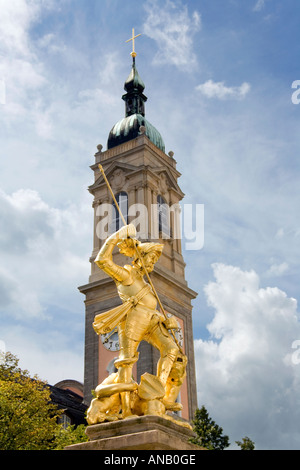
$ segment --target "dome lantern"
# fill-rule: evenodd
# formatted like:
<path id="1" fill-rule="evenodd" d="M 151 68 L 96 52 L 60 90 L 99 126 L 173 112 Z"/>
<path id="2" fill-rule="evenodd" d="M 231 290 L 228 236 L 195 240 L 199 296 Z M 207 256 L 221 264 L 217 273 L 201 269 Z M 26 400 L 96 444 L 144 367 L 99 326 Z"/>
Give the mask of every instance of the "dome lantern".
<path id="1" fill-rule="evenodd" d="M 108 138 L 107 147 L 109 149 L 140 136 L 140 128 L 141 126 L 145 128 L 144 134 L 159 148 L 165 153 L 165 146 L 162 137 L 155 127 L 146 120 L 145 115 L 145 105 L 147 98 L 144 94 L 145 85 L 137 70 L 135 61 L 136 55 L 134 48 L 134 39 L 140 35 L 134 36 L 134 29 L 133 32 L 133 37 L 127 41 L 133 41 L 133 51 L 131 54 L 133 60 L 131 72 L 124 84 L 124 90 L 127 92 L 121 97 L 125 102 L 125 118 L 116 123 L 111 130 Z"/>

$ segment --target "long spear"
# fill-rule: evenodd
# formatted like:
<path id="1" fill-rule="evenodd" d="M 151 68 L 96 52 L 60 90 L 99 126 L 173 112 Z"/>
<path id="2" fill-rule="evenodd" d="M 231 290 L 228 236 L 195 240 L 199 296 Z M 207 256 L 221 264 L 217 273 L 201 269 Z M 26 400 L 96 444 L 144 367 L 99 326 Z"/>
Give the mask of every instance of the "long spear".
<path id="1" fill-rule="evenodd" d="M 168 318 L 161 302 L 147 270 L 144 264 L 142 257 L 139 252 L 136 243 L 135 246 L 136 253 L 141 264 L 143 270 L 146 275 L 148 281 L 157 300 L 161 310 L 166 320 L 168 319 Z M 122 221 L 125 227 L 127 224 L 119 206 L 108 180 L 106 176 L 103 168 L 101 164 L 98 164 L 99 169 L 106 183 L 114 202 L 122 220 Z M 172 329 L 171 328 L 171 332 L 174 339 L 181 353 L 183 352 L 181 347 Z"/>

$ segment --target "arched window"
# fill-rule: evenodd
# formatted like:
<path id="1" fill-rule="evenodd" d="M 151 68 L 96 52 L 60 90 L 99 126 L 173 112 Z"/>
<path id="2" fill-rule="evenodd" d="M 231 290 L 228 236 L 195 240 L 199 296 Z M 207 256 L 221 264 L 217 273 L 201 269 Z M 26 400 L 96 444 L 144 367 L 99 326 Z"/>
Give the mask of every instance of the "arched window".
<path id="1" fill-rule="evenodd" d="M 158 222 L 159 232 L 165 235 L 171 236 L 170 235 L 170 221 L 169 206 L 161 195 L 157 195 L 158 215 Z"/>
<path id="2" fill-rule="evenodd" d="M 119 192 L 115 197 L 121 212 L 127 224 L 128 214 L 128 196 L 126 192 Z M 111 232 L 113 233 L 120 229 L 123 226 L 123 222 L 120 215 L 115 203 L 113 203 L 113 216 L 112 223 L 111 228 L 112 226 Z"/>

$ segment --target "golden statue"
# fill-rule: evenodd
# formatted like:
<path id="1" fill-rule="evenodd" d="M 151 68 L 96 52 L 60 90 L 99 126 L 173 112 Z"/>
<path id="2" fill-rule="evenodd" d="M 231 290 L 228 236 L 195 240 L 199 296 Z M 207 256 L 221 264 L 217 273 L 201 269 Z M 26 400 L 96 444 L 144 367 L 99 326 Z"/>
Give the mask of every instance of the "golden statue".
<path id="1" fill-rule="evenodd" d="M 167 317 L 164 311 L 160 313 L 157 309 L 157 302 L 162 307 L 149 275 L 162 252 L 163 245 L 158 243 L 143 243 L 136 239 L 136 230 L 133 224 L 124 226 L 105 241 L 95 260 L 98 267 L 111 277 L 115 282 L 119 296 L 122 301 L 121 305 L 107 312 L 96 315 L 93 326 L 97 334 L 107 334 L 117 326 L 119 335 L 120 353 L 118 359 L 114 362 L 117 372 L 112 374 L 95 388 L 96 397 L 92 401 L 87 413 L 87 420 L 89 424 L 93 424 L 149 414 L 162 416 L 172 419 L 166 412 L 180 410 L 182 405 L 176 402 L 177 397 L 184 379 L 187 361 L 176 339 L 174 332 L 179 327 L 175 317 Z M 146 373 L 142 375 L 140 385 L 133 380 L 132 372 L 134 364 L 138 361 L 138 346 L 143 339 L 160 351 L 160 358 L 157 364 L 157 375 Z M 113 250 L 117 246 L 121 254 L 133 259 L 131 265 L 119 266 L 113 262 Z M 100 169 L 105 177 L 101 164 Z M 145 274 L 148 282 L 144 279 Z"/>

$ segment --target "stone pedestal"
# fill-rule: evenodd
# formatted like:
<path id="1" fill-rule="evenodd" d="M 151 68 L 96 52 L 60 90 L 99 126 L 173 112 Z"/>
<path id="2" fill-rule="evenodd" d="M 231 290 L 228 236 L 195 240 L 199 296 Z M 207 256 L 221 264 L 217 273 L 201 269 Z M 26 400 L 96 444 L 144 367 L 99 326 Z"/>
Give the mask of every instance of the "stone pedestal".
<path id="1" fill-rule="evenodd" d="M 98 424 L 87 427 L 86 433 L 90 440 L 88 442 L 67 446 L 64 450 L 100 450 L 107 451 L 130 450 L 165 450 L 188 451 L 197 451 L 204 450 L 200 447 L 190 443 L 189 439 L 194 436 L 193 431 L 172 421 L 159 416 L 143 416 L 107 423 Z"/>

